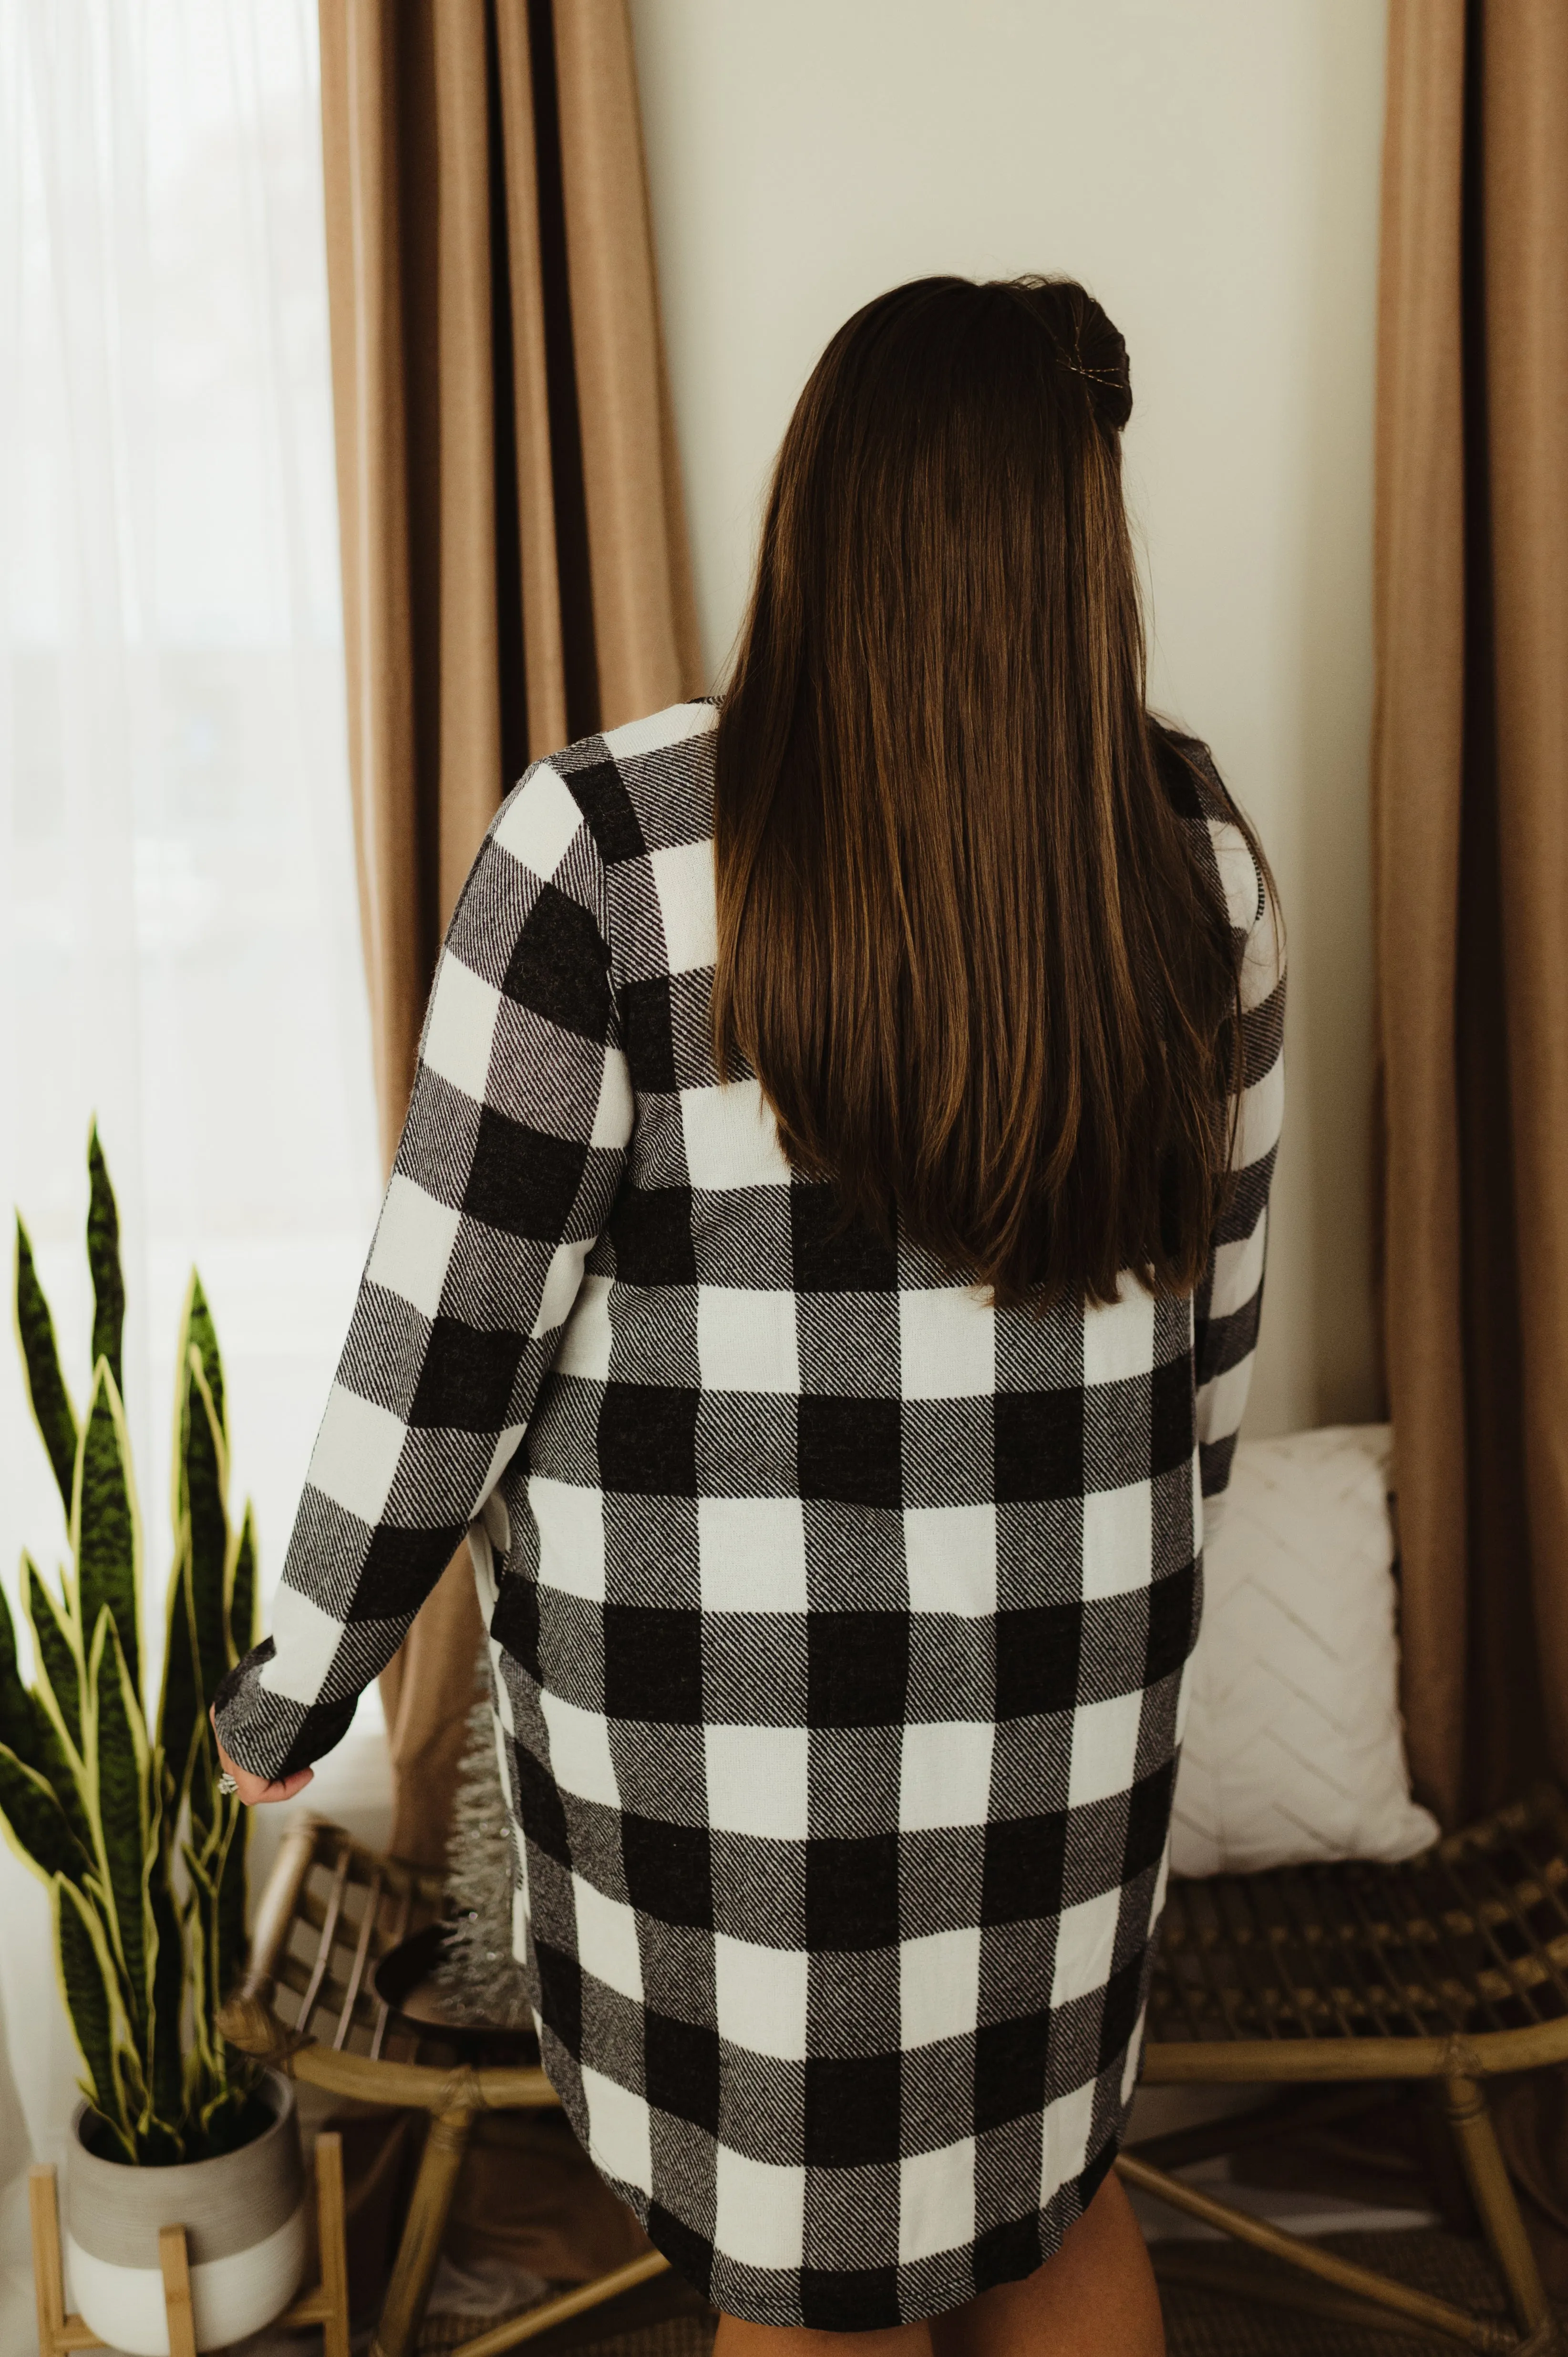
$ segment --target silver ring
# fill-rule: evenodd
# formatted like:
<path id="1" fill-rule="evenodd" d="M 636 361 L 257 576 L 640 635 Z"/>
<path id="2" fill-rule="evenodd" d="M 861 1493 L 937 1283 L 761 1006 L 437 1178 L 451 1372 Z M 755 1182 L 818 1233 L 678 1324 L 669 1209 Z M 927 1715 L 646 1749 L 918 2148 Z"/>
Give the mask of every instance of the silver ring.
<path id="1" fill-rule="evenodd" d="M 218 1790 L 222 1793 L 233 1795 L 239 1791 L 235 1777 L 227 1771 L 220 1773 L 218 1781 Z"/>

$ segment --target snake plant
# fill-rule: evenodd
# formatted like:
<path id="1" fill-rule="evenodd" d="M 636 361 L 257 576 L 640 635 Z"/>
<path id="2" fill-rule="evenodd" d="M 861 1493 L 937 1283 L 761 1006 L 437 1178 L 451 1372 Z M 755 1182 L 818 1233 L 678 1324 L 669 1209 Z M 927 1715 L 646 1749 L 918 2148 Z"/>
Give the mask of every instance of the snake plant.
<path id="1" fill-rule="evenodd" d="M 24 1683 L 10 1612 L 0 1591 L 0 1824 L 50 1891 L 60 1984 L 86 2072 L 81 2087 L 100 2122 L 96 2148 L 130 2163 L 166 2165 L 230 2150 L 254 2131 L 255 2068 L 225 2046 L 215 2019 L 243 1952 L 245 1812 L 222 1791 L 207 1707 L 221 1675 L 254 1641 L 256 1550 L 251 1509 L 233 1528 L 227 1511 L 229 1453 L 221 1364 L 209 1306 L 193 1270 L 178 1333 L 174 1455 L 174 1549 L 166 1605 L 166 1645 L 156 1718 L 145 1707 L 141 1636 L 142 1534 L 123 1397 L 122 1341 L 124 1305 L 116 1203 L 94 1124 L 88 1147 L 90 1190 L 86 1246 L 94 1300 L 89 1397 L 79 1415 L 62 1375 L 52 1319 L 22 1220 L 16 1225 L 15 1312 L 30 1405 L 66 1512 L 70 1559 L 56 1586 L 23 1554 L 19 1594 L 31 1641 L 33 1684 Z"/>

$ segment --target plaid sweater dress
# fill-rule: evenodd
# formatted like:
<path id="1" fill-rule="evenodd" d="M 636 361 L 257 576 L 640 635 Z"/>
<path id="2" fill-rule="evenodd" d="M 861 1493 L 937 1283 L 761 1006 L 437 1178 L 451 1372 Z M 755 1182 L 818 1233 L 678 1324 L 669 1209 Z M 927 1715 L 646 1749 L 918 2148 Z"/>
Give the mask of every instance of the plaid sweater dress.
<path id="1" fill-rule="evenodd" d="M 1116 1306 L 1047 1316 L 993 1308 L 919 1252 L 835 1228 L 832 1190 L 794 1178 L 755 1082 L 717 1085 L 709 1029 L 714 942 L 711 699 L 585 739 L 529 770 L 492 823 L 453 918 L 427 1013 L 410 1109 L 263 1643 L 229 1676 L 217 1721 L 224 1748 L 253 1773 L 281 1775 L 330 1749 L 467 1530 L 491 1641 L 494 1697 L 518 1835 L 516 1926 L 548 2073 L 594 2162 L 678 2268 L 731 2313 L 771 2324 L 865 2329 L 938 2313 L 1047 2257 L 1093 2193 L 1117 2149 L 1136 2073 L 1188 1658 L 1198 1620 L 1203 1510 L 1224 1488 L 1252 1361 L 1282 1088 L 1280 955 L 1259 875 L 1217 785 L 1172 784 L 1230 909 L 1242 970 L 1247 1052 L 1235 1194 L 1197 1299 L 1156 1302 L 1129 1282 Z"/>

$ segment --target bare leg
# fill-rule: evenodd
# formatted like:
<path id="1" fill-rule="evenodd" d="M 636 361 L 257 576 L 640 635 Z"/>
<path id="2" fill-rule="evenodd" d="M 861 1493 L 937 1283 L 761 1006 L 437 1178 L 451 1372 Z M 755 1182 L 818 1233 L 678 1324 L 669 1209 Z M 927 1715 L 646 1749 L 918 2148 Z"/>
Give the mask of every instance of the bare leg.
<path id="1" fill-rule="evenodd" d="M 935 2357 L 1165 2357 L 1165 2344 L 1158 2294 L 1144 2239 L 1121 2181 L 1110 2174 L 1081 2219 L 1069 2230 L 1059 2251 L 1027 2278 L 994 2287 L 956 2310 L 932 2319 L 929 2327 Z"/>
<path id="2" fill-rule="evenodd" d="M 931 2357 L 931 2341 L 925 2322 L 866 2332 L 843 2332 L 800 2328 L 772 2328 L 721 2315 L 713 2357 Z"/>
<path id="3" fill-rule="evenodd" d="M 1121 2182 L 1112 2173 L 1053 2257 L 1026 2279 L 994 2287 L 961 2308 L 921 2324 L 861 2333 L 764 2327 L 722 2315 L 713 2357 L 1165 2357 L 1165 2344 L 1158 2295 L 1143 2236 Z"/>

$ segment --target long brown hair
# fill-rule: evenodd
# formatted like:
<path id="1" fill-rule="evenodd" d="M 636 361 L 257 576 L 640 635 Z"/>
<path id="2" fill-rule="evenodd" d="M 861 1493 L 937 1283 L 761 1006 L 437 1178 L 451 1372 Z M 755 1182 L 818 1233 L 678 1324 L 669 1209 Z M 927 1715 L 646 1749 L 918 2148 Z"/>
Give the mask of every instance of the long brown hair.
<path id="1" fill-rule="evenodd" d="M 713 1006 L 720 1072 L 755 1071 L 797 1169 L 835 1181 L 845 1215 L 904 1232 L 1004 1304 L 1029 1297 L 1114 1300 L 1122 1269 L 1156 1292 L 1189 1291 L 1198 1280 L 1222 1194 L 1240 1041 L 1237 959 L 1228 919 L 1158 771 L 1136 574 L 1122 491 L 1120 433 L 1132 406 L 1124 346 L 1099 305 L 1070 280 L 929 277 L 885 293 L 846 321 L 812 371 L 785 435 L 768 496 L 754 589 L 720 703 L 714 755 L 718 951 Z"/>

